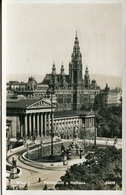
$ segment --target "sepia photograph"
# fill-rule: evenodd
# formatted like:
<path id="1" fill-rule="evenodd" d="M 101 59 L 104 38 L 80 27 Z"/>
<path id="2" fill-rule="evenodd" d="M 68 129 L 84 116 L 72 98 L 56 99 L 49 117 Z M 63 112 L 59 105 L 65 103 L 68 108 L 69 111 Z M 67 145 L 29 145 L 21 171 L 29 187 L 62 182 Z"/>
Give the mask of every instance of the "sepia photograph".
<path id="1" fill-rule="evenodd" d="M 9 195 L 10 190 L 25 190 L 29 191 L 34 190 L 34 192 L 45 190 L 65 191 L 69 190 L 87 191 L 114 192 L 118 191 L 119 195 L 122 190 L 122 140 L 123 136 L 122 127 L 122 89 L 123 61 L 122 57 L 123 53 L 123 49 L 122 45 L 123 39 L 123 7 L 122 3 L 84 3 L 80 2 L 66 3 L 51 3 L 20 1 L 8 1 L 4 6 L 5 11 L 4 16 L 5 23 L 4 44 L 5 49 L 4 54 L 4 66 L 3 70 L 4 80 L 4 105 L 5 110 L 3 140 L 4 138 L 4 156 L 5 172 L 3 175 L 4 185 L 4 189 Z"/>

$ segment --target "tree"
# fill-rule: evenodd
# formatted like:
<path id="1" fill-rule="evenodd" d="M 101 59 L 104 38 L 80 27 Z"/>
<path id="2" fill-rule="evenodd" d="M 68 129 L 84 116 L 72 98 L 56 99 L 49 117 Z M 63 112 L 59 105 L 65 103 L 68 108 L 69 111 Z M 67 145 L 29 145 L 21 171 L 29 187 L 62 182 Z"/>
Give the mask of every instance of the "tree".
<path id="1" fill-rule="evenodd" d="M 112 137 L 112 139 L 115 135 L 116 136 L 121 138 L 122 136 L 122 108 L 119 104 L 119 106 L 108 106 L 110 107 L 101 106 L 99 110 L 97 111 L 96 116 L 96 122 L 97 126 L 101 126 L 100 127 L 98 130 L 98 136 Z"/>
<path id="2" fill-rule="evenodd" d="M 57 189 L 62 190 L 100 190 L 117 189 L 115 188 L 121 189 L 122 175 L 122 152 L 121 150 L 117 150 L 114 146 L 107 146 L 106 149 L 98 149 L 93 152 L 95 153 L 90 153 L 84 158 L 88 159 L 83 164 L 79 165 L 74 165 L 72 166 L 66 171 L 65 175 L 61 177 L 62 182 L 63 180 L 64 185 L 58 184 L 56 186 Z M 105 182 L 108 181 L 115 181 L 115 185 L 106 185 Z M 80 184 L 77 184 L 76 182 L 80 182 Z M 74 180 L 75 181 L 75 185 L 74 182 Z"/>

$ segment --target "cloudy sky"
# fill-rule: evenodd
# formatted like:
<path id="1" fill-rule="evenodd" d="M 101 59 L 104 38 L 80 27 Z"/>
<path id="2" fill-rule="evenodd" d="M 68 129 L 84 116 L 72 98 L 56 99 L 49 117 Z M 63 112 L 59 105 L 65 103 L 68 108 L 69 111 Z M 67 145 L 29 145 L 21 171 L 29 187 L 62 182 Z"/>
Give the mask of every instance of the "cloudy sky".
<path id="1" fill-rule="evenodd" d="M 80 44 L 80 50 L 82 54 L 83 68 L 83 74 L 87 64 L 91 74 L 101 74 L 117 76 L 122 76 L 122 8 L 121 4 L 41 4 L 7 4 L 6 23 L 6 30 L 5 34 L 6 40 L 6 66 L 7 64 L 6 73 L 9 74 L 33 74 L 44 75 L 51 72 L 53 61 L 55 61 L 57 73 L 59 73 L 62 62 L 63 62 L 65 68 L 65 72 L 68 73 L 68 65 L 70 61 L 76 32 L 77 31 Z"/>

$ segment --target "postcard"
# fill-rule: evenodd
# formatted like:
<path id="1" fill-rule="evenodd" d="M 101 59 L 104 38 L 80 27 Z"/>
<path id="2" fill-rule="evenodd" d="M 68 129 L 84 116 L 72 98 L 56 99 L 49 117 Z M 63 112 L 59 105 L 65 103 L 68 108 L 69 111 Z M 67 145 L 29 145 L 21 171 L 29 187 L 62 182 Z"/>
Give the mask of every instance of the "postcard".
<path id="1" fill-rule="evenodd" d="M 124 114 L 125 100 L 125 63 L 124 50 L 125 35 L 124 4 L 122 1 L 70 1 L 40 1 L 28 0 L 22 1 L 8 0 L 3 2 L 3 45 L 2 100 L 2 164 L 2 182 L 3 194 L 19 193 L 52 193 L 67 193 L 67 192 L 93 194 L 91 193 L 115 194 L 122 195 L 125 190 L 125 176 L 124 172 L 125 166 L 125 119 Z"/>

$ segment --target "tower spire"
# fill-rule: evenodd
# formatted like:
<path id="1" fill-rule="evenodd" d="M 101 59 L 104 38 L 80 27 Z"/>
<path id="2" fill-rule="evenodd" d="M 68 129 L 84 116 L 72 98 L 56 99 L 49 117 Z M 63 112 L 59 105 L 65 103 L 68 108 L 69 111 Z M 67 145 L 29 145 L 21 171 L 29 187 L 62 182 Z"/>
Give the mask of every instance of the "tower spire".
<path id="1" fill-rule="evenodd" d="M 77 36 L 77 29 L 76 31 L 76 38 Z"/>
<path id="2" fill-rule="evenodd" d="M 86 64 L 86 68 L 84 78 L 84 82 L 85 88 L 88 88 L 90 85 L 90 79 L 88 67 Z"/>
<path id="3" fill-rule="evenodd" d="M 77 36 L 77 32 L 76 30 L 76 34 L 74 42 L 73 51 L 71 57 L 71 63 L 69 63 L 69 69 L 70 77 L 70 81 L 71 85 L 74 85 L 76 87 L 80 85 L 81 85 L 82 81 L 82 57 L 80 51 L 79 41 Z"/>

